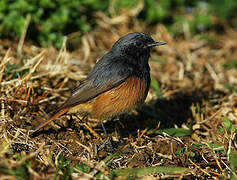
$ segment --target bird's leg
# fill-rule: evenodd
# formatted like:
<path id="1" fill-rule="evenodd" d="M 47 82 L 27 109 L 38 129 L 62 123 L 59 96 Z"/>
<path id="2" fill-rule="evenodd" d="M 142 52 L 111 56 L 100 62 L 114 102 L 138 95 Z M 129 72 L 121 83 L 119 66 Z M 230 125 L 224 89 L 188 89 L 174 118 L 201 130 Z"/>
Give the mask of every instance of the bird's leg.
<path id="1" fill-rule="evenodd" d="M 108 143 L 111 148 L 113 148 L 110 138 L 107 133 L 106 129 L 105 129 L 103 121 L 101 119 L 100 123 L 101 121 L 101 125 L 105 135 L 107 139 Z"/>
<path id="2" fill-rule="evenodd" d="M 85 126 L 87 130 L 88 129 L 90 132 L 91 133 L 97 138 L 100 138 L 98 139 L 102 140 L 101 136 L 96 132 L 87 124 L 85 118 L 86 120 L 87 116 L 84 116 L 82 119 L 75 114 L 73 114 L 81 123 L 82 121 L 84 128 Z M 102 128 L 104 132 L 105 136 L 107 139 L 108 143 L 111 148 L 113 148 L 110 138 L 108 135 L 103 123 L 103 121 L 100 121 L 101 123 Z"/>
<path id="3" fill-rule="evenodd" d="M 122 137 L 121 129 L 119 126 L 119 125 L 123 127 L 122 128 L 124 128 L 123 124 L 121 122 L 119 117 L 114 117 L 116 118 L 113 118 L 114 123 L 115 121 L 115 127 L 116 131 L 120 137 L 121 135 Z"/>
<path id="4" fill-rule="evenodd" d="M 123 129 L 125 128 L 124 124 L 120 121 L 120 117 L 115 117 L 113 120 L 113 121 L 118 123 Z"/>
<path id="5" fill-rule="evenodd" d="M 122 119 L 126 118 L 126 114 L 122 115 L 121 117 L 121 115 L 114 118 L 113 120 L 115 123 L 115 127 L 117 132 L 120 137 L 123 137 L 127 134 L 129 134 L 128 127 L 125 126 L 121 120 Z"/>
<path id="6" fill-rule="evenodd" d="M 79 118 L 76 114 L 74 114 L 79 121 L 82 122 L 83 126 L 88 130 L 91 132 L 89 133 L 91 133 L 97 138 L 101 139 L 102 140 L 101 136 L 96 132 L 84 121 L 87 117 L 87 115 L 82 118 L 83 119 Z"/>

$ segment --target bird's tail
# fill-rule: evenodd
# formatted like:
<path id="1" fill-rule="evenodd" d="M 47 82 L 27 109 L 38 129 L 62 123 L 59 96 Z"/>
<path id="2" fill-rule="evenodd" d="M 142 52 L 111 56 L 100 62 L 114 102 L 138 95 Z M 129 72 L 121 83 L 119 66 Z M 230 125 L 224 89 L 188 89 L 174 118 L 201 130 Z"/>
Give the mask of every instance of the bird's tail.
<path id="1" fill-rule="evenodd" d="M 71 107 L 67 107 L 69 108 L 64 108 L 60 110 L 60 109 L 53 114 L 50 118 L 45 120 L 45 121 L 42 122 L 38 125 L 34 127 L 30 130 L 32 134 L 33 133 L 37 131 L 48 124 L 49 123 L 55 119 L 63 114 L 68 111 Z"/>

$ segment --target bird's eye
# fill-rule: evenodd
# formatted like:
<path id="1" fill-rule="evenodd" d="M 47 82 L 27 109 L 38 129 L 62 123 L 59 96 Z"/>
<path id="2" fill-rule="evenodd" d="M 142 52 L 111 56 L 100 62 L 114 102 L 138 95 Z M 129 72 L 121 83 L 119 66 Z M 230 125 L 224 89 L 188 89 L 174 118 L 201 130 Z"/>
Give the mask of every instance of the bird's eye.
<path id="1" fill-rule="evenodd" d="M 136 47 L 140 48 L 144 48 L 142 47 L 144 46 L 142 42 L 136 42 L 135 45 L 136 43 Z"/>

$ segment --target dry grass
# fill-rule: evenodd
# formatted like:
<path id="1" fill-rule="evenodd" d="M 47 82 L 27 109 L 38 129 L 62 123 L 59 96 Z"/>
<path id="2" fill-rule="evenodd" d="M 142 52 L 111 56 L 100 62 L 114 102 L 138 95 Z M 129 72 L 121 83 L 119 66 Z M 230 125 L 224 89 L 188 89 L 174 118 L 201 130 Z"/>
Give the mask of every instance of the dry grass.
<path id="1" fill-rule="evenodd" d="M 204 35 L 200 35 L 190 38 L 187 28 L 182 38 L 174 39 L 163 25 L 157 25 L 149 28 L 143 23 L 136 20 L 134 16 L 141 10 L 139 5 L 138 8 L 110 19 L 101 13 L 96 14 L 97 26 L 93 31 L 83 36 L 81 43 L 77 50 L 68 53 L 64 44 L 59 52 L 53 48 L 44 49 L 26 44 L 22 47 L 21 55 L 15 53 L 17 45 L 7 41 L 1 41 L 0 54 L 0 81 L 1 85 L 0 140 L 0 179 L 15 179 L 15 177 L 25 179 L 80 178 L 90 179 L 96 177 L 125 179 L 129 176 L 141 178 L 188 178 L 221 178 L 226 179 L 236 176 L 236 154 L 237 150 L 236 135 L 237 113 L 237 70 L 236 66 L 237 56 L 237 31 L 228 28 L 221 35 L 211 31 Z M 81 121 L 73 117 L 73 121 L 66 116 L 62 116 L 38 133 L 33 137 L 29 136 L 28 129 L 45 119 L 70 95 L 70 90 L 82 80 L 94 64 L 111 46 L 120 36 L 135 31 L 149 33 L 156 40 L 167 42 L 168 46 L 153 49 L 150 63 L 153 82 L 145 106 L 120 119 L 123 125 L 110 121 L 105 124 L 115 148 L 112 150 L 108 148 L 100 126 L 96 120 L 92 119 Z M 87 126 L 92 128 L 101 135 L 103 141 L 97 138 L 88 130 Z M 19 68 L 9 71 L 13 64 L 22 64 Z M 71 34 L 69 42 L 75 34 Z M 163 133 L 160 129 L 165 129 Z"/>

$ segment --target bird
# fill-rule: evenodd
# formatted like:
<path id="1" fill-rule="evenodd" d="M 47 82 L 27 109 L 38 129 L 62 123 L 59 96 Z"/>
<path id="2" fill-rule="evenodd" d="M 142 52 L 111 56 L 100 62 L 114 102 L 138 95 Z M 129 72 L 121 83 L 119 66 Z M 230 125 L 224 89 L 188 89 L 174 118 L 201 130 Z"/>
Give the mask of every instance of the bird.
<path id="1" fill-rule="evenodd" d="M 156 46 L 160 46 L 168 43 L 154 41 L 150 35 L 143 33 L 135 32 L 124 35 L 115 42 L 109 52 L 106 53 L 94 66 L 87 76 L 72 92 L 71 96 L 47 119 L 31 129 L 32 133 L 36 132 L 58 117 L 64 114 L 88 113 L 93 117 L 101 121 L 112 119 L 139 107 L 143 104 L 147 96 L 149 90 L 151 78 L 150 77 L 150 69 L 148 61 L 150 56 L 151 49 Z M 105 132 L 104 125 L 103 127 Z"/>

